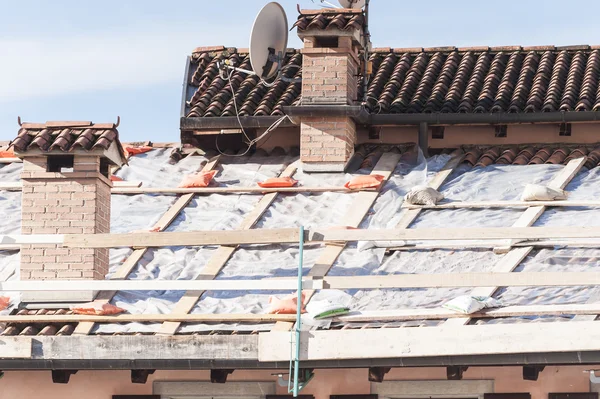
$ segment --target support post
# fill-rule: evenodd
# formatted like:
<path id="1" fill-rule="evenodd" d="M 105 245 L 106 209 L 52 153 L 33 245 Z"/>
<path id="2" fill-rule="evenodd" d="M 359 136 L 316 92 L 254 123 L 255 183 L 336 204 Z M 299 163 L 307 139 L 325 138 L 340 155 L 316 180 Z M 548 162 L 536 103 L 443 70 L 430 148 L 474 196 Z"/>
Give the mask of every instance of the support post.
<path id="1" fill-rule="evenodd" d="M 293 360 L 293 380 L 294 378 L 292 391 L 294 397 L 298 397 L 299 387 L 299 368 L 300 346 L 301 324 L 301 316 L 303 303 L 302 296 L 303 259 L 304 230 L 304 226 L 300 226 L 299 231 L 299 253 L 298 276 L 297 308 L 295 336 L 295 355 Z M 292 366 L 290 363 L 290 369 Z"/>
<path id="2" fill-rule="evenodd" d="M 423 153 L 424 157 L 428 157 L 428 123 L 426 122 L 422 122 L 419 124 L 418 143 L 418 144 Z"/>

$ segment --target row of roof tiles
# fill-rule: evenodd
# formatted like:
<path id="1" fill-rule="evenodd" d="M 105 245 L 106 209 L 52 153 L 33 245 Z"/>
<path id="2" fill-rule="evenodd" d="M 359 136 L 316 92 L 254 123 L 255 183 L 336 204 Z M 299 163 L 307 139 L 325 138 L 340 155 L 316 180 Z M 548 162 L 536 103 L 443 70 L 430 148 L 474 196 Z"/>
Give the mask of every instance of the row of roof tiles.
<path id="1" fill-rule="evenodd" d="M 311 29 L 324 30 L 334 29 L 345 30 L 358 29 L 363 26 L 365 19 L 362 11 L 354 10 L 345 10 L 342 12 L 328 12 L 324 11 L 320 12 L 301 11 L 296 22 L 294 23 L 293 27 L 297 27 L 298 31 L 303 31 Z"/>
<path id="2" fill-rule="evenodd" d="M 476 147 L 465 150 L 464 162 L 476 167 L 482 167 L 489 166 L 493 164 L 514 165 L 556 164 L 567 164 L 570 160 L 587 156 L 587 160 L 585 166 L 590 169 L 600 165 L 600 146 L 596 145 L 591 147 L 581 146 L 576 147 L 556 146 L 538 146 L 508 147 L 494 146 L 486 148 L 480 148 Z"/>
<path id="3" fill-rule="evenodd" d="M 61 150 L 66 152 L 76 148 L 80 148 L 88 151 L 93 149 L 100 148 L 106 150 L 118 139 L 118 132 L 115 124 L 110 123 L 100 124 L 94 124 L 91 122 L 48 122 L 43 124 L 31 123 L 24 123 L 22 124 L 17 136 L 11 143 L 16 151 L 21 152 L 34 148 L 38 148 L 43 151 Z"/>
<path id="4" fill-rule="evenodd" d="M 496 113 L 592 111 L 600 110 L 600 49 L 584 50 L 536 50 L 474 51 L 400 52 L 396 50 L 373 52 L 370 58 L 374 69 L 368 86 L 366 106 L 373 113 Z M 231 64 L 245 69 L 250 68 L 249 55 L 230 49 L 222 51 L 196 52 L 191 56 L 192 68 L 188 82 L 194 93 L 188 101 L 187 117 L 235 116 L 236 105 L 240 115 L 262 116 L 283 114 L 282 107 L 298 104 L 301 93 L 301 84 L 285 82 L 279 78 L 271 88 L 260 83 L 258 77 L 234 71 L 229 77 L 220 75 L 217 65 L 218 61 L 228 60 Z M 287 77 L 301 77 L 302 54 L 295 52 L 287 53 L 283 74 Z M 235 94 L 235 105 L 233 100 L 232 87 Z"/>

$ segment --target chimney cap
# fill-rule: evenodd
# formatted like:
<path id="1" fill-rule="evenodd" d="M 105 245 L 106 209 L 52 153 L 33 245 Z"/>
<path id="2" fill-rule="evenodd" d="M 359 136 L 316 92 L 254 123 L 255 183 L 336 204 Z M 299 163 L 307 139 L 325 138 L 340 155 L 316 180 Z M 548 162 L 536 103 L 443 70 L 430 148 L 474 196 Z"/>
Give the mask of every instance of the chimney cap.
<path id="1" fill-rule="evenodd" d="M 50 121 L 43 123 L 21 123 L 19 118 L 20 127 L 17 137 L 10 142 L 9 146 L 14 148 L 15 155 L 21 158 L 31 156 L 63 155 L 70 154 L 106 157 L 112 164 L 120 166 L 126 162 L 126 155 L 119 140 L 117 127 L 119 123 L 94 123 L 90 121 Z"/>

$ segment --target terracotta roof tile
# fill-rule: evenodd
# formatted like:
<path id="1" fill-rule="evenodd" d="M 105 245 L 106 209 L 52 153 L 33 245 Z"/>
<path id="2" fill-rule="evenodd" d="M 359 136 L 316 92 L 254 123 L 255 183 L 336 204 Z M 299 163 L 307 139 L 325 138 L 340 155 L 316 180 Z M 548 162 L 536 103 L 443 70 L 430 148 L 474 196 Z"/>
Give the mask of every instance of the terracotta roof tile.
<path id="1" fill-rule="evenodd" d="M 301 12 L 293 26 L 297 28 L 299 32 L 311 29 L 325 30 L 332 29 L 348 30 L 353 29 L 359 29 L 363 25 L 365 20 L 362 12 L 358 12 L 355 10 L 329 10 L 307 11 L 301 11 Z"/>
<path id="2" fill-rule="evenodd" d="M 465 155 L 463 162 L 476 167 L 480 167 L 489 166 L 493 164 L 516 165 L 557 164 L 565 165 L 571 160 L 587 156 L 587 160 L 585 166 L 590 169 L 600 165 L 600 144 L 592 146 L 562 146 L 558 145 L 532 146 L 525 146 L 519 147 L 515 146 L 505 147 L 498 146 L 484 147 L 470 147 L 464 149 Z"/>
<path id="3" fill-rule="evenodd" d="M 517 46 L 456 48 L 452 47 L 420 48 L 382 48 L 371 53 L 372 72 L 367 90 L 367 109 L 377 113 L 492 113 L 600 111 L 600 49 L 591 49 L 588 45 L 559 47 L 549 46 L 521 47 Z M 235 112 L 230 88 L 235 90 L 235 102 L 241 115 L 279 115 L 283 106 L 293 105 L 299 100 L 301 84 L 276 81 L 274 87 L 265 87 L 257 77 L 238 72 L 232 73 L 230 80 L 219 74 L 217 63 L 226 60 L 234 66 L 250 70 L 248 54 L 230 48 L 215 52 L 196 52 L 192 54 L 188 82 L 186 116 L 197 117 L 233 116 Z M 323 13 L 301 15 L 303 23 L 326 28 L 332 24 L 336 26 L 362 14 Z M 302 53 L 288 52 L 283 70 L 287 77 L 301 77 Z"/>
<path id="4" fill-rule="evenodd" d="M 19 131 L 17 136 L 10 144 L 19 152 L 24 152 L 29 149 L 36 148 L 46 152 L 56 150 L 67 152 L 80 148 L 87 151 L 100 148 L 105 150 L 109 148 L 112 143 L 116 141 L 119 147 L 121 147 L 118 137 L 118 132 L 115 125 L 102 124 L 96 125 L 92 124 L 75 126 L 71 123 L 67 123 L 47 122 L 45 125 L 41 124 L 32 124 L 24 123 Z"/>

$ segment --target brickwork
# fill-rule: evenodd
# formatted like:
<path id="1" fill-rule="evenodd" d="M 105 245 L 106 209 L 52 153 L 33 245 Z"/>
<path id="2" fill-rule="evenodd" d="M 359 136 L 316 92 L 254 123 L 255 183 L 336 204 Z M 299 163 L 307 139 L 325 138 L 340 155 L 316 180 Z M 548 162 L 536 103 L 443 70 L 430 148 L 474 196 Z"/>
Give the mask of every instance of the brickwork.
<path id="1" fill-rule="evenodd" d="M 358 85 L 357 81 L 358 63 L 356 56 L 351 49 L 313 48 L 304 48 L 303 53 L 303 62 L 302 71 L 303 75 L 302 86 L 302 103 L 307 105 L 314 104 L 326 104 L 349 105 L 356 103 Z"/>
<path id="2" fill-rule="evenodd" d="M 75 156 L 73 172 L 59 173 L 46 173 L 46 157 L 28 157 L 24 159 L 22 201 L 22 234 L 77 234 L 110 233 L 110 182 L 99 173 L 99 157 L 79 157 Z M 108 249 L 94 249 L 62 248 L 55 245 L 42 245 L 36 244 L 21 247 L 21 279 L 104 279 L 108 271 L 109 256 Z"/>
<path id="3" fill-rule="evenodd" d="M 305 163 L 336 163 L 344 165 L 353 153 L 354 145 L 356 141 L 356 127 L 354 121 L 348 117 L 307 117 L 302 118 L 301 129 L 301 160 Z"/>
<path id="4" fill-rule="evenodd" d="M 320 105 L 327 104 L 344 106 L 356 104 L 358 85 L 357 78 L 359 65 L 358 56 L 358 48 L 352 37 L 340 36 L 333 41 L 317 37 L 304 36 L 303 60 L 302 105 Z M 301 121 L 301 159 L 307 171 L 342 171 L 353 154 L 356 141 L 356 124 L 350 117 L 326 117 L 303 117 Z M 326 44 L 330 45 L 337 43 L 337 47 L 322 47 Z"/>

